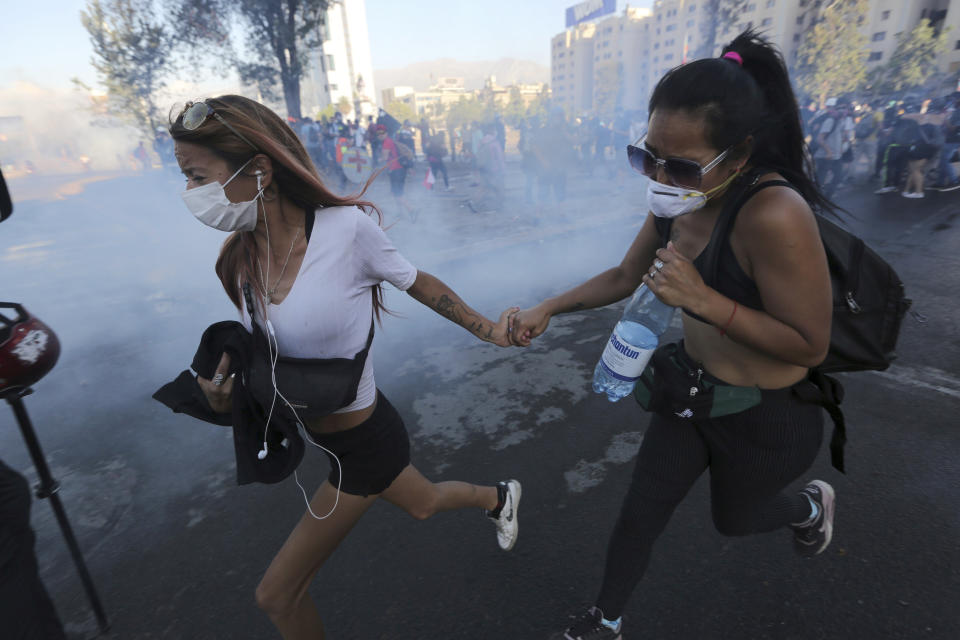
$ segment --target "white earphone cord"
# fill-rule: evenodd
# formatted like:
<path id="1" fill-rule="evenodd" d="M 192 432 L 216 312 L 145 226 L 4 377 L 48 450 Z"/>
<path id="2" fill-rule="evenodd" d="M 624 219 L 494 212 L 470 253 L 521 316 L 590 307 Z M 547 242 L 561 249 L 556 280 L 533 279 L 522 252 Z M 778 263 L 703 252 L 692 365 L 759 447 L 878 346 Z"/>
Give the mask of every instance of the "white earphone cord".
<path id="1" fill-rule="evenodd" d="M 321 520 L 328 518 L 338 506 L 340 490 L 339 486 L 343 481 L 342 465 L 338 457 L 332 451 L 313 441 L 292 404 L 287 400 L 279 390 L 276 379 L 275 368 L 279 355 L 279 347 L 275 333 L 269 318 L 268 303 L 264 297 L 264 318 L 267 330 L 268 354 L 271 365 L 271 381 L 273 385 L 274 392 L 264 429 L 263 449 L 257 457 L 262 460 L 268 455 L 267 434 L 278 395 L 293 413 L 298 427 L 302 432 L 307 441 L 330 455 L 337 463 L 339 480 L 334 504 L 328 513 L 323 516 L 317 516 L 313 511 L 308 497 L 304 488 L 299 481 L 296 469 L 294 469 L 295 481 L 302 493 L 309 513 L 314 519 Z M 263 284 L 265 296 L 269 275 L 270 261 L 268 256 L 266 280 L 259 260 L 257 264 Z M 266 219 L 265 207 L 263 207 L 264 225 L 266 231 L 268 252 L 270 249 L 269 229 Z M 260 176 L 258 175 L 258 192 L 260 189 Z M 256 320 L 251 317 L 251 323 Z"/>

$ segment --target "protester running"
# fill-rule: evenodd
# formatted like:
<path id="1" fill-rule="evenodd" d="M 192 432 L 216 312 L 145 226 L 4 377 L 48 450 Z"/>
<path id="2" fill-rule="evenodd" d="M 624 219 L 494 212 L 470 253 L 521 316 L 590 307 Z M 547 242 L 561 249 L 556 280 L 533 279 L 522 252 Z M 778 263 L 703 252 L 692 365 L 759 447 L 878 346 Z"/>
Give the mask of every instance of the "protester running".
<path id="1" fill-rule="evenodd" d="M 703 472 L 710 469 L 713 522 L 721 534 L 735 536 L 792 527 L 797 550 L 804 555 L 820 554 L 831 541 L 835 501 L 833 488 L 821 480 L 810 482 L 798 494 L 785 489 L 811 466 L 820 448 L 823 425 L 821 406 L 801 402 L 795 392 L 827 354 L 831 323 L 831 286 L 826 259 L 812 207 L 828 207 L 807 166 L 798 109 L 783 60 L 771 44 L 748 29 L 727 46 L 719 58 L 694 61 L 669 71 L 659 82 L 650 98 L 647 134 L 628 149 L 632 165 L 649 177 L 648 203 L 653 215 L 648 216 L 621 264 L 560 295 L 512 316 L 511 335 L 523 346 L 543 332 L 554 314 L 605 306 L 629 296 L 642 282 L 663 302 L 683 309 L 683 341 L 661 347 L 654 358 L 662 398 L 686 396 L 703 381 L 743 399 L 733 407 L 714 405 L 709 417 L 688 419 L 667 411 L 654 413 L 642 441 L 633 477 L 610 541 L 602 585 L 596 601 L 563 635 L 569 640 L 620 638 L 624 607 L 647 566 L 652 547 L 676 507 Z M 734 193 L 744 197 L 730 237 L 721 238 L 716 289 L 705 285 L 703 255 L 724 206 L 733 203 Z"/>
<path id="2" fill-rule="evenodd" d="M 320 614 L 306 594 L 313 577 L 366 510 L 381 496 L 420 520 L 451 509 L 480 506 L 495 523 L 500 547 L 511 550 L 517 538 L 517 511 L 522 489 L 515 479 L 486 487 L 455 481 L 431 483 L 410 462 L 408 437 L 402 418 L 375 385 L 370 348 L 374 330 L 373 318 L 383 310 L 380 283 L 386 281 L 486 342 L 508 347 L 506 310 L 495 323 L 473 310 L 439 279 L 412 266 L 396 249 L 369 213 L 380 211 L 362 196 L 334 196 L 321 181 L 301 141 L 280 117 L 256 101 L 230 95 L 187 104 L 170 126 L 179 165 L 187 180 L 184 200 L 192 213 L 207 225 L 229 232 L 215 267 L 230 301 L 238 308 L 244 327 L 253 333 L 252 363 L 267 350 L 267 404 L 272 396 L 276 406 L 258 408 L 267 415 L 260 461 L 266 466 L 290 444 L 272 437 L 271 413 L 290 410 L 302 427 L 307 441 L 325 447 L 331 460 L 331 474 L 314 494 L 305 513 L 271 563 L 256 590 L 256 600 L 286 640 L 324 638 Z M 332 386 L 347 388 L 347 404 L 332 404 L 324 416 L 301 417 L 296 410 L 319 403 L 327 388 L 307 389 L 304 399 L 294 398 L 279 373 L 299 366 L 309 376 L 323 364 L 325 373 L 344 366 L 347 374 L 327 378 Z M 250 394 L 257 397 L 257 373 L 252 366 L 234 378 L 229 356 L 225 352 L 213 376 L 197 380 L 212 410 L 230 413 L 234 394 L 248 384 Z M 359 605 L 356 615 L 370 615 Z"/>

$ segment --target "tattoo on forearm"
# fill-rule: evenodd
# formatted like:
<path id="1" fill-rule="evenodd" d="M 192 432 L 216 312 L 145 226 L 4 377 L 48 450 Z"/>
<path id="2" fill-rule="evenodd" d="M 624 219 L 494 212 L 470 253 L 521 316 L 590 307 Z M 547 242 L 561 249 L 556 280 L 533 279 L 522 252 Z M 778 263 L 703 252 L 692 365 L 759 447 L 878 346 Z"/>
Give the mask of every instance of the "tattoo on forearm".
<path id="1" fill-rule="evenodd" d="M 462 326 L 475 335 L 482 338 L 491 338 L 494 326 L 489 327 L 485 335 L 483 334 L 484 324 L 477 314 L 466 312 L 462 301 L 453 299 L 444 293 L 439 300 L 433 299 L 433 306 L 439 314 Z"/>

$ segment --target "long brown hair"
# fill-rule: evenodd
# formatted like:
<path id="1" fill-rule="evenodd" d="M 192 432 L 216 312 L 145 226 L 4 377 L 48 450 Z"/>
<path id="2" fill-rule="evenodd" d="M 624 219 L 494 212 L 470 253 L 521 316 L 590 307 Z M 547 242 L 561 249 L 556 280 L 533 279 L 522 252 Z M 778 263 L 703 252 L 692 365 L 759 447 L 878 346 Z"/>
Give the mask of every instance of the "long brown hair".
<path id="1" fill-rule="evenodd" d="M 203 146 L 222 159 L 235 171 L 258 152 L 267 155 L 273 163 L 273 177 L 279 191 L 308 213 L 317 208 L 355 206 L 368 214 L 374 211 L 380 224 L 383 216 L 377 205 L 362 198 L 377 174 L 372 175 L 358 194 L 338 196 L 326 188 L 301 141 L 288 124 L 269 108 L 253 100 L 237 95 L 225 95 L 203 101 L 245 138 L 256 146 L 256 150 L 212 115 L 193 131 L 184 129 L 182 121 L 185 110 L 192 104 L 188 102 L 175 118 L 171 113 L 169 131 L 173 140 Z M 241 280 L 255 282 L 254 257 L 257 251 L 252 231 L 238 231 L 230 234 L 223 244 L 214 268 L 229 298 L 237 308 L 241 310 L 242 300 L 238 284 Z M 372 289 L 374 311 L 378 320 L 383 307 L 381 286 L 376 284 Z"/>

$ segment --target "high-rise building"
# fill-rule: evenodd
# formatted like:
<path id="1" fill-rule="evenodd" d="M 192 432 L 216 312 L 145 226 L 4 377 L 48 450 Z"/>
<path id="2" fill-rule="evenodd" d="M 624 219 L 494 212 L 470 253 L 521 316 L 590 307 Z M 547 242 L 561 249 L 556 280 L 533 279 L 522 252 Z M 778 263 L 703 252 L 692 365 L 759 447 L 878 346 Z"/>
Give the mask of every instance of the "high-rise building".
<path id="1" fill-rule="evenodd" d="M 654 0 L 652 11 L 627 8 L 622 15 L 591 18 L 571 26 L 551 40 L 551 75 L 554 100 L 570 113 L 580 115 L 592 112 L 608 116 L 616 106 L 643 110 L 649 95 L 659 78 L 673 67 L 701 55 L 705 22 L 717 18 L 712 0 Z M 900 41 L 923 20 L 930 20 L 939 31 L 947 29 L 949 44 L 940 61 L 940 70 L 952 74 L 960 69 L 960 0 L 867 0 L 868 9 L 859 28 L 867 40 L 866 63 L 869 70 L 888 62 Z M 724 45 L 747 28 L 755 27 L 780 49 L 788 66 L 795 67 L 803 39 L 825 4 L 827 0 L 747 0 L 728 25 L 718 25 L 712 55 L 717 55 Z"/>
<path id="2" fill-rule="evenodd" d="M 645 110 L 650 71 L 647 41 L 650 36 L 650 9 L 628 8 L 621 14 L 575 25 L 554 37 L 551 43 L 551 87 L 553 100 L 571 114 L 610 114 L 618 107 L 627 110 Z"/>
<path id="3" fill-rule="evenodd" d="M 358 108 L 361 116 L 376 114 L 376 98 L 365 6 L 365 0 L 342 0 L 329 5 L 320 28 L 320 46 L 310 53 L 310 66 L 301 90 L 304 115 L 312 115 L 329 105 L 349 104 L 351 111 L 350 117 L 355 117 L 355 112 Z"/>

